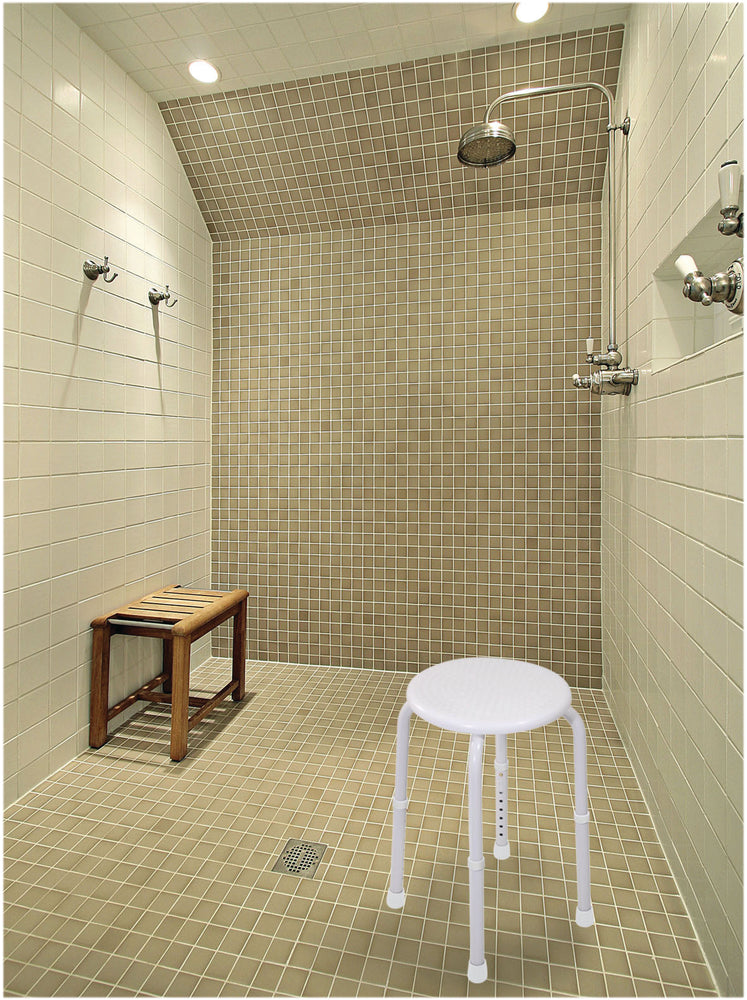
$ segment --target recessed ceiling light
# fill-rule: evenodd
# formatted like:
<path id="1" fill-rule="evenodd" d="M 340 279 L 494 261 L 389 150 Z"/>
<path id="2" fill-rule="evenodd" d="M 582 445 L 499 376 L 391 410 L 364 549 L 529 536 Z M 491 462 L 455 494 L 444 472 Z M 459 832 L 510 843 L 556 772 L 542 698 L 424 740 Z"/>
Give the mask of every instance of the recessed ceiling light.
<path id="1" fill-rule="evenodd" d="M 204 60 L 195 60 L 189 64 L 188 69 L 193 78 L 202 83 L 209 84 L 215 83 L 220 77 L 218 69 L 210 63 Z"/>
<path id="2" fill-rule="evenodd" d="M 549 8 L 549 3 L 542 0 L 521 0 L 521 2 L 515 4 L 513 9 L 514 17 L 519 21 L 523 23 L 531 23 L 539 20 L 546 14 Z"/>

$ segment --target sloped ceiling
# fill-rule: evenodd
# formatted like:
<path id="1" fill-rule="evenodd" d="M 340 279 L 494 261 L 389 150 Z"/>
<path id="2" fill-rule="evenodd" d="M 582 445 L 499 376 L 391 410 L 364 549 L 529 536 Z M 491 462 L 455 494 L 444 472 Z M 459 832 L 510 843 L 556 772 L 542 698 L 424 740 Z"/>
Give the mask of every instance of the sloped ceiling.
<path id="1" fill-rule="evenodd" d="M 161 111 L 214 239 L 276 235 L 395 222 L 416 222 L 496 210 L 536 207 L 548 203 L 600 200 L 607 151 L 607 105 L 596 91 L 511 102 L 500 110 L 517 137 L 518 149 L 512 161 L 488 171 L 464 167 L 455 159 L 459 136 L 482 117 L 487 104 L 502 92 L 529 86 L 590 80 L 616 88 L 623 37 L 623 25 L 582 30 L 469 51 L 238 90 L 226 93 L 161 102 Z"/>
<path id="2" fill-rule="evenodd" d="M 206 3 L 62 3 L 61 8 L 156 101 L 214 93 L 462 51 L 585 28 L 593 28 L 624 22 L 630 5 L 615 3 L 553 3 L 542 21 L 523 25 L 512 16 L 513 3 L 366 2 L 329 3 L 313 2 Z M 188 63 L 197 58 L 212 60 L 223 74 L 218 84 L 197 84 L 187 73 Z"/>

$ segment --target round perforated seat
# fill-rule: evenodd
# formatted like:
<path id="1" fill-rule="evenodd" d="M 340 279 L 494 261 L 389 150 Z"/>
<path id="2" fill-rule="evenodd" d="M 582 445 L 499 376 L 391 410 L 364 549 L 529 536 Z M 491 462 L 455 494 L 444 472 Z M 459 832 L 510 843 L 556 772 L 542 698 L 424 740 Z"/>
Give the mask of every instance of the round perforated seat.
<path id="1" fill-rule="evenodd" d="M 529 662 L 492 657 L 474 657 L 447 661 L 430 667 L 411 680 L 398 721 L 395 788 L 393 802 L 392 866 L 387 902 L 392 909 L 404 906 L 404 861 L 407 800 L 407 771 L 410 719 L 413 713 L 427 722 L 470 737 L 468 765 L 469 839 L 470 957 L 467 972 L 470 982 L 483 983 L 488 976 L 484 950 L 484 863 L 482 841 L 482 769 L 484 742 L 487 735 L 496 737 L 496 836 L 493 853 L 498 861 L 511 857 L 508 836 L 508 774 L 507 735 L 547 725 L 562 717 L 571 724 L 574 740 L 575 819 L 578 896 L 576 923 L 585 928 L 595 923 L 590 893 L 589 830 L 586 778 L 586 739 L 583 721 L 571 705 L 572 693 L 566 681 L 551 670 Z"/>
<path id="2" fill-rule="evenodd" d="M 543 726 L 561 717 L 571 705 L 571 690 L 565 679 L 544 667 L 523 661 L 489 657 L 449 660 L 429 668 L 418 675 L 408 685 L 406 696 L 408 704 L 419 717 L 444 729 L 469 734 L 497 735 L 525 731 Z"/>

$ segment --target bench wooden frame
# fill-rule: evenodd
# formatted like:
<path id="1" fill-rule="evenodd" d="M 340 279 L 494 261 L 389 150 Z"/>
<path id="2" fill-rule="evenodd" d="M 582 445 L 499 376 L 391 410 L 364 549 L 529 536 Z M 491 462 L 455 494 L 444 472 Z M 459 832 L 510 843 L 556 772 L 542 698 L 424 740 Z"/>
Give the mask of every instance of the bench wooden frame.
<path id="1" fill-rule="evenodd" d="M 106 742 L 108 722 L 138 700 L 171 704 L 171 732 L 170 757 L 178 762 L 186 756 L 188 732 L 230 693 L 234 701 L 241 701 L 245 695 L 246 619 L 248 591 L 244 590 L 225 592 L 196 590 L 169 586 L 92 621 L 93 637 L 91 699 L 89 742 L 91 747 L 99 748 Z M 108 704 L 109 684 L 110 639 L 113 634 L 136 635 L 161 639 L 163 643 L 162 670 L 158 675 L 110 708 Z M 189 696 L 190 649 L 191 644 L 225 621 L 233 616 L 232 681 L 210 698 Z M 189 705 L 199 710 L 189 716 Z M 162 693 L 153 690 L 162 684 Z"/>

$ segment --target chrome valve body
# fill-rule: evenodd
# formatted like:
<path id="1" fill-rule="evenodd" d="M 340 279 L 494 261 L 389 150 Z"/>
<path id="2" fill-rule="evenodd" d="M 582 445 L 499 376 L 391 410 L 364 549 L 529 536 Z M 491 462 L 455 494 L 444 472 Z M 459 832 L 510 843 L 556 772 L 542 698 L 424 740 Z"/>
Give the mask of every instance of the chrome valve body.
<path id="1" fill-rule="evenodd" d="M 581 389 L 590 389 L 593 394 L 601 395 L 608 394 L 616 394 L 629 395 L 632 385 L 637 385 L 639 380 L 639 374 L 638 370 L 626 368 L 618 368 L 614 369 L 601 369 L 588 376 L 582 376 L 574 374 L 572 380 L 574 387 Z"/>

